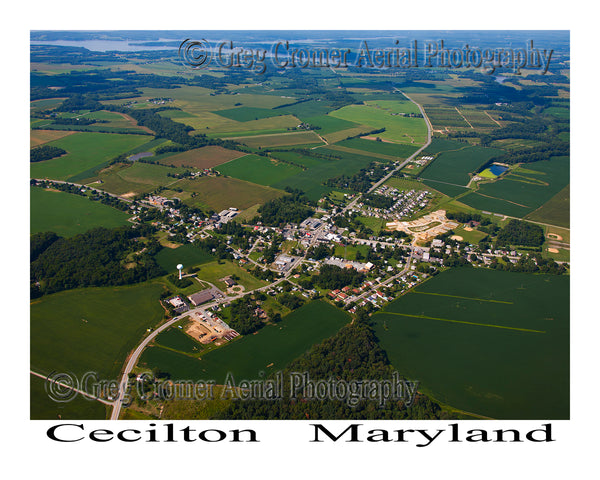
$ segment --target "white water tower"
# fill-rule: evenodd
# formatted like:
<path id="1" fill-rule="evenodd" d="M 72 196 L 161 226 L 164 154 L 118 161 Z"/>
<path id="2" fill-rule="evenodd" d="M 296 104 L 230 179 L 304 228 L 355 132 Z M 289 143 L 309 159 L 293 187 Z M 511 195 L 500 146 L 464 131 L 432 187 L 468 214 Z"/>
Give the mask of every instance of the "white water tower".
<path id="1" fill-rule="evenodd" d="M 178 263 L 177 268 L 179 272 L 179 280 L 183 279 L 182 278 L 182 271 L 183 265 Z"/>

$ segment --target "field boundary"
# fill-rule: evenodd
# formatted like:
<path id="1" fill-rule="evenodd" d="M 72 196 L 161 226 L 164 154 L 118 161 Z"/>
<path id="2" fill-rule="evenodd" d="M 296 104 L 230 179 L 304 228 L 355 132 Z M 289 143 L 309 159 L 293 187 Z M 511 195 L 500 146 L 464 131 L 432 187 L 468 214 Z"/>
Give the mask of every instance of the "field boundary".
<path id="1" fill-rule="evenodd" d="M 545 335 L 546 331 L 542 331 L 530 329 L 526 329 L 517 327 L 513 327 L 497 325 L 493 324 L 486 324 L 471 322 L 457 320 L 451 319 L 447 319 L 435 317 L 431 317 L 423 315 L 406 314 L 394 312 L 386 311 L 380 313 L 386 314 L 409 317 L 414 318 L 420 318 L 439 321 L 472 325 L 512 330 L 525 332 L 532 333 L 544 333 Z"/>
<path id="2" fill-rule="evenodd" d="M 455 298 L 470 300 L 488 302 L 495 303 L 508 304 L 512 305 L 515 302 L 503 301 L 499 300 L 485 299 L 473 297 L 468 297 L 445 294 L 430 292 L 424 292 L 420 291 L 412 290 L 413 293 L 428 295 L 441 296 Z"/>

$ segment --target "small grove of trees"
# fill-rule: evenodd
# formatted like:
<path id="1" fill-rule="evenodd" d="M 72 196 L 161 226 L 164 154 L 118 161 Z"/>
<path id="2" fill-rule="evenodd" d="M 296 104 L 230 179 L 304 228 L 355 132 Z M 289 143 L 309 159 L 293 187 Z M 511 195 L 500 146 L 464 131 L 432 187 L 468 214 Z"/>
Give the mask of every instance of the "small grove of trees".
<path id="1" fill-rule="evenodd" d="M 30 162 L 38 162 L 58 157 L 67 153 L 64 149 L 58 147 L 47 145 L 36 147 L 30 151 Z"/>
<path id="2" fill-rule="evenodd" d="M 312 283 L 317 285 L 322 288 L 334 290 L 349 286 L 357 287 L 364 281 L 365 275 L 351 268 L 341 268 L 335 265 L 324 265 L 321 266 L 319 275 L 313 276 L 312 279 Z"/>
<path id="3" fill-rule="evenodd" d="M 394 205 L 395 201 L 393 197 L 376 194 L 367 194 L 363 196 L 362 201 L 365 205 L 381 209 L 389 209 Z"/>
<path id="4" fill-rule="evenodd" d="M 286 191 L 290 194 L 285 196 L 271 200 L 259 208 L 259 217 L 255 219 L 261 221 L 264 225 L 278 226 L 282 226 L 288 223 L 300 223 L 314 213 L 314 209 L 310 206 L 311 202 L 307 199 L 301 191 L 287 188 Z"/>
<path id="5" fill-rule="evenodd" d="M 244 335 L 250 334 L 258 330 L 264 326 L 264 323 L 255 313 L 257 307 L 256 303 L 248 298 L 241 298 L 231 303 L 231 317 L 228 321 L 229 326 L 241 334 Z"/>
<path id="6" fill-rule="evenodd" d="M 497 245 L 512 245 L 535 246 L 541 246 L 544 242 L 544 230 L 538 225 L 514 219 L 513 219 L 499 231 L 497 237 Z"/>

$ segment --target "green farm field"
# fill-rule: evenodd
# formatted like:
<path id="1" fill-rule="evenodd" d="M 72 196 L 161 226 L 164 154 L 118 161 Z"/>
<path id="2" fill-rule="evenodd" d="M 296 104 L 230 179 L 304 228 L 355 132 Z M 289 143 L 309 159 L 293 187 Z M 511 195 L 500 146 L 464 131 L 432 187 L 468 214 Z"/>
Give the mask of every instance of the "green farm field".
<path id="1" fill-rule="evenodd" d="M 261 148 L 298 145 L 311 144 L 323 144 L 318 135 L 311 131 L 293 131 L 295 132 L 290 132 L 270 134 L 259 134 L 250 136 L 228 137 L 227 138 L 244 144 L 252 148 Z"/>
<path id="2" fill-rule="evenodd" d="M 286 113 L 281 110 L 277 110 L 255 107 L 247 107 L 241 106 L 236 108 L 213 111 L 213 113 L 238 122 L 245 122 L 284 115 Z"/>
<path id="3" fill-rule="evenodd" d="M 273 187 L 282 189 L 288 186 L 292 188 L 296 188 L 304 191 L 310 200 L 317 200 L 334 189 L 334 187 L 328 187 L 323 184 L 326 180 L 343 174 L 349 176 L 358 172 L 361 168 L 365 168 L 375 159 L 371 157 L 353 153 L 338 151 L 324 147 L 317 149 L 319 153 L 338 156 L 338 159 L 328 160 L 322 159 L 319 164 L 277 183 L 273 184 Z"/>
<path id="4" fill-rule="evenodd" d="M 569 157 L 553 157 L 552 159 L 527 164 L 526 166 L 513 169 L 493 183 L 481 184 L 476 192 L 471 193 L 461 198 L 462 202 L 477 209 L 521 218 L 534 211 L 550 200 L 569 184 Z M 541 211 L 541 215 L 547 214 L 549 219 L 565 221 L 565 213 L 556 210 L 551 204 L 546 212 Z M 555 201 L 564 205 L 565 197 L 561 202 L 560 197 Z"/>
<path id="5" fill-rule="evenodd" d="M 101 123 L 93 124 L 87 127 L 96 127 L 100 129 L 121 129 L 132 130 L 133 132 L 141 130 L 150 133 L 151 131 L 146 127 L 138 126 L 136 121 L 128 115 L 109 111 L 103 110 L 92 112 L 82 115 L 81 118 L 86 118 L 108 122 L 109 123 Z"/>
<path id="6" fill-rule="evenodd" d="M 299 167 L 267 158 L 262 156 L 254 155 L 247 155 L 221 165 L 216 168 L 221 174 L 237 178 L 243 180 L 261 185 L 270 186 L 302 171 Z"/>
<path id="7" fill-rule="evenodd" d="M 30 339 L 31 345 L 30 358 L 32 370 L 42 374 L 47 374 L 54 371 L 63 372 L 72 372 L 78 375 L 91 371 L 97 372 L 99 378 L 116 380 L 128 352 L 138 344 L 147 328 L 154 327 L 163 318 L 164 312 L 158 301 L 163 287 L 158 283 L 146 283 L 134 286 L 90 288 L 71 290 L 45 296 L 31 302 Z"/>
<path id="8" fill-rule="evenodd" d="M 419 147 L 415 145 L 398 144 L 387 142 L 356 138 L 355 139 L 345 140 L 338 143 L 337 145 L 363 151 L 386 155 L 396 157 L 399 159 L 406 159 L 416 151 L 417 151 Z"/>
<path id="9" fill-rule="evenodd" d="M 304 155 L 304 154 L 292 151 L 273 151 L 269 153 L 271 157 L 306 167 L 313 167 L 321 164 L 326 160 L 318 157 Z M 319 153 L 319 150 L 315 150 L 315 152 Z"/>
<path id="10" fill-rule="evenodd" d="M 203 348 L 201 344 L 193 339 L 176 326 L 173 326 L 158 334 L 154 341 L 157 344 L 163 347 L 181 352 L 190 354 L 199 353 Z"/>
<path id="11" fill-rule="evenodd" d="M 473 128 L 478 131 L 489 130 L 496 128 L 500 128 L 500 125 L 489 116 L 488 116 L 486 112 L 482 110 L 460 108 L 459 110 Z"/>
<path id="12" fill-rule="evenodd" d="M 329 115 L 325 114 L 307 118 L 304 121 L 310 125 L 320 127 L 316 132 L 321 135 L 324 136 L 337 131 L 345 130 L 360 126 L 356 123 Z"/>
<path id="13" fill-rule="evenodd" d="M 110 228 L 125 225 L 130 215 L 126 213 L 96 201 L 91 201 L 88 197 L 36 187 L 30 187 L 30 233 L 53 231 L 60 236 L 69 237 L 99 226 Z"/>
<path id="14" fill-rule="evenodd" d="M 442 138 L 433 138 L 431 144 L 421 153 L 424 155 L 435 155 L 445 151 L 455 150 L 459 150 L 469 146 L 469 144 L 467 143 L 450 140 Z"/>
<path id="15" fill-rule="evenodd" d="M 395 368 L 411 379 L 419 380 L 421 389 L 443 403 L 470 413 L 498 419 L 569 419 L 569 277 L 538 275 L 469 268 L 460 268 L 446 271 L 414 289 L 374 315 L 376 334 Z"/>
<path id="16" fill-rule="evenodd" d="M 87 184 L 100 179 L 103 183 L 93 184 L 101 189 L 114 194 L 120 195 L 127 194 L 131 195 L 150 192 L 160 186 L 165 186 L 177 182 L 177 179 L 168 176 L 169 173 L 173 174 L 185 171 L 185 169 L 180 167 L 172 168 L 162 165 L 139 162 L 135 162 L 131 164 L 118 164 L 112 165 L 100 171 L 98 175 L 84 180 Z"/>
<path id="17" fill-rule="evenodd" d="M 101 402 L 88 399 L 79 394 L 71 400 L 67 402 L 56 402 L 50 398 L 46 389 L 45 384 L 46 380 L 30 374 L 30 406 L 30 420 L 104 420 L 107 415 L 107 411 L 108 407 Z"/>
<path id="18" fill-rule="evenodd" d="M 236 207 L 239 209 L 245 209 L 257 204 L 261 204 L 278 197 L 285 195 L 284 191 L 243 181 L 235 178 L 215 177 L 203 177 L 192 180 L 185 179 L 177 182 L 177 187 L 196 195 L 192 198 L 187 199 L 183 201 L 191 206 L 208 207 L 216 211 L 220 211 L 230 207 Z"/>
<path id="19" fill-rule="evenodd" d="M 474 146 L 455 151 L 446 151 L 439 154 L 423 171 L 420 176 L 425 179 L 441 182 L 464 186 L 468 184 L 471 178 L 469 174 L 475 171 L 491 158 L 501 154 L 503 150 Z"/>
<path id="20" fill-rule="evenodd" d="M 31 148 L 54 141 L 67 136 L 76 133 L 69 131 L 45 130 L 30 130 L 30 146 Z"/>
<path id="21" fill-rule="evenodd" d="M 568 185 L 539 208 L 526 216 L 526 219 L 547 223 L 568 228 L 570 225 L 570 186 Z"/>
<path id="22" fill-rule="evenodd" d="M 406 109 L 410 109 L 409 104 L 416 108 L 411 102 L 375 100 L 367 102 L 367 105 L 352 105 L 343 107 L 330 113 L 329 115 L 360 124 L 370 126 L 374 129 L 385 128 L 384 132 L 377 134 L 380 138 L 399 143 L 415 144 L 419 146 L 424 144 L 427 139 L 427 128 L 424 119 L 409 117 L 398 115 L 392 115 L 392 113 L 397 113 Z"/>
<path id="23" fill-rule="evenodd" d="M 66 180 L 90 169 L 99 166 L 117 156 L 147 142 L 149 137 L 140 135 L 93 133 L 82 132 L 66 136 L 47 144 L 67 150 L 67 155 L 53 159 L 40 162 L 32 163 L 30 167 L 31 178 L 46 178 L 60 180 Z"/>
<path id="24" fill-rule="evenodd" d="M 309 101 L 298 103 L 294 105 L 287 105 L 281 109 L 295 116 L 305 122 L 311 123 L 310 120 L 316 117 L 328 114 L 333 108 L 327 105 L 325 102 L 313 100 L 309 100 Z M 288 98 L 288 104 L 294 101 Z"/>
<path id="25" fill-rule="evenodd" d="M 443 182 L 425 179 L 423 179 L 423 184 L 430 188 L 436 189 L 440 192 L 449 197 L 456 197 L 463 194 L 468 193 L 472 190 L 469 188 L 457 185 L 445 183 Z"/>
<path id="26" fill-rule="evenodd" d="M 139 364 L 151 368 L 157 367 L 170 373 L 172 379 L 194 379 L 213 380 L 218 384 L 223 384 L 229 371 L 233 376 L 236 382 L 259 378 L 259 371 L 267 372 L 281 370 L 290 362 L 310 349 L 311 346 L 335 334 L 350 318 L 348 314 L 323 301 L 314 301 L 285 316 L 282 321 L 275 325 L 267 325 L 254 335 L 249 335 L 203 355 L 198 359 L 158 347 L 149 348 L 142 355 Z"/>

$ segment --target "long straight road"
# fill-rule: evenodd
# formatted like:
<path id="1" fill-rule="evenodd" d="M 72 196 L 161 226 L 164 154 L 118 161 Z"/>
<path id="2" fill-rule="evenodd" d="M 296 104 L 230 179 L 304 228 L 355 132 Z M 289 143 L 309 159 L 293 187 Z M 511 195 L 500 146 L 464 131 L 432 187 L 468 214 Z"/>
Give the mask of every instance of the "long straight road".
<path id="1" fill-rule="evenodd" d="M 432 126 L 424 110 L 421 105 L 417 103 L 407 95 L 396 87 L 395 90 L 399 92 L 418 107 L 426 123 L 428 132 L 427 135 L 427 142 L 415 152 L 401 163 L 394 169 L 371 187 L 366 193 L 370 193 L 376 189 L 404 167 L 424 150 L 431 144 L 432 138 Z M 342 213 L 353 207 L 362 195 L 357 195 L 342 211 Z"/>

